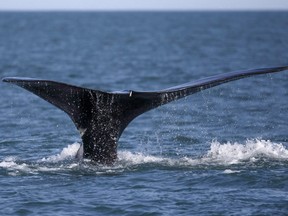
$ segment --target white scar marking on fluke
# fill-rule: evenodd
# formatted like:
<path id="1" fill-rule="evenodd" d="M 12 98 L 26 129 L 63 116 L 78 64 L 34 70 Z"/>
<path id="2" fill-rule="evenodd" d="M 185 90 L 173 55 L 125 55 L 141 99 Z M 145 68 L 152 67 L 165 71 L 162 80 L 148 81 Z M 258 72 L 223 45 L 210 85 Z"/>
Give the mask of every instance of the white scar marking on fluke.
<path id="1" fill-rule="evenodd" d="M 79 128 L 80 136 L 82 137 L 85 133 L 87 129 L 88 128 Z"/>

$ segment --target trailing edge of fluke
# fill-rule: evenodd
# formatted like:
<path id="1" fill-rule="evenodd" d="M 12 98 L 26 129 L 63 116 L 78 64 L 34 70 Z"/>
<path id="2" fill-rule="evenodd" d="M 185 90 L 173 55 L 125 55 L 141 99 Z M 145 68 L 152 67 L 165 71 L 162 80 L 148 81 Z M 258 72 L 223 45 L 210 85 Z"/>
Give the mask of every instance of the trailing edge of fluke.
<path id="1" fill-rule="evenodd" d="M 27 78 L 3 78 L 3 82 L 8 82 L 19 86 L 31 92 L 54 105 L 68 114 L 76 126 L 81 136 L 83 143 L 77 153 L 77 158 L 88 158 L 97 163 L 104 164 L 113 164 L 117 158 L 117 143 L 121 135 L 124 130 L 132 120 L 143 113 L 162 105 L 198 92 L 224 83 L 251 76 L 270 73 L 279 72 L 288 69 L 288 66 L 264 68 L 232 72 L 213 76 L 194 81 L 162 90 L 156 91 L 127 91 L 107 92 L 79 87 L 63 83 L 53 81 Z"/>

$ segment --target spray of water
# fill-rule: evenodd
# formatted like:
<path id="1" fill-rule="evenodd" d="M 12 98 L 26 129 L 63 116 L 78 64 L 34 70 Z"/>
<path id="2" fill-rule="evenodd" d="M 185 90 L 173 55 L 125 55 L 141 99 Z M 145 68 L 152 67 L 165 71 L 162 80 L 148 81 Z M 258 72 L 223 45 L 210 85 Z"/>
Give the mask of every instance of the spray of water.
<path id="1" fill-rule="evenodd" d="M 153 156 L 141 152 L 119 151 L 118 154 L 118 161 L 111 167 L 101 166 L 91 170 L 97 173 L 122 172 L 136 166 L 144 166 L 148 164 L 155 167 L 159 166 L 163 167 L 176 168 L 183 167 L 188 169 L 197 166 L 227 166 L 224 173 L 230 173 L 239 172 L 239 171 L 231 170 L 228 166 L 249 163 L 255 163 L 259 160 L 264 159 L 269 160 L 288 161 L 288 149 L 282 143 L 275 143 L 268 140 L 262 140 L 256 139 L 254 140 L 248 140 L 244 143 L 233 143 L 229 142 L 225 143 L 221 143 L 217 141 L 212 141 L 210 145 L 210 149 L 204 156 L 197 158 L 181 157 Z M 33 174 L 38 174 L 41 172 L 58 172 L 79 169 L 90 169 L 95 166 L 88 163 L 84 164 L 74 159 L 75 156 L 80 146 L 80 143 L 74 143 L 64 148 L 59 154 L 44 158 L 33 163 L 21 161 L 14 157 L 8 157 L 1 161 L 0 162 L 0 169 L 5 170 L 10 175 Z"/>

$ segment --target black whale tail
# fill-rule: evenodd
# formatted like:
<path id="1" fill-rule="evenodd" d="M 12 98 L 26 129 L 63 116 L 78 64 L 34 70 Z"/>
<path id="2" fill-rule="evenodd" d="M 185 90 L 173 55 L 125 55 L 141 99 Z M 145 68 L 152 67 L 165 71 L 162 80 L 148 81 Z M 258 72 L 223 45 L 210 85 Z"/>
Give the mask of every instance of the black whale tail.
<path id="1" fill-rule="evenodd" d="M 79 87 L 53 81 L 25 78 L 4 78 L 3 81 L 15 84 L 35 94 L 59 108 L 68 114 L 76 126 L 80 133 L 83 143 L 83 157 L 92 159 L 93 161 L 105 164 L 111 164 L 117 159 L 117 143 L 123 131 L 134 118 L 147 111 L 170 102 L 200 91 L 209 88 L 228 82 L 239 79 L 255 75 L 277 72 L 287 70 L 288 66 L 280 67 L 266 68 L 232 72 L 205 78 L 192 82 L 159 91 L 142 92 L 136 91 L 106 92 Z"/>
<path id="2" fill-rule="evenodd" d="M 116 160 L 117 154 L 117 143 L 123 131 L 132 120 L 139 115 L 155 106 L 160 105 L 157 94 L 150 93 L 143 93 L 130 91 L 112 92 L 106 92 L 84 88 L 53 81 L 28 78 L 4 78 L 3 81 L 15 84 L 31 92 L 47 101 L 67 113 L 74 123 L 80 133 L 83 143 L 77 154 L 77 157 L 89 158 L 100 163 L 109 164 Z"/>

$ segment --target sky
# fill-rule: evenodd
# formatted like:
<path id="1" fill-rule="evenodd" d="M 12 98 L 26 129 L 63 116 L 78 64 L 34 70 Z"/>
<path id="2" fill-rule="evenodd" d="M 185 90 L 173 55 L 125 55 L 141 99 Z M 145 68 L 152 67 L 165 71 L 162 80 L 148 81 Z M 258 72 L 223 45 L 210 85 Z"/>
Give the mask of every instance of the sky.
<path id="1" fill-rule="evenodd" d="M 69 10 L 288 10 L 288 0 L 0 0 L 0 10 Z"/>

